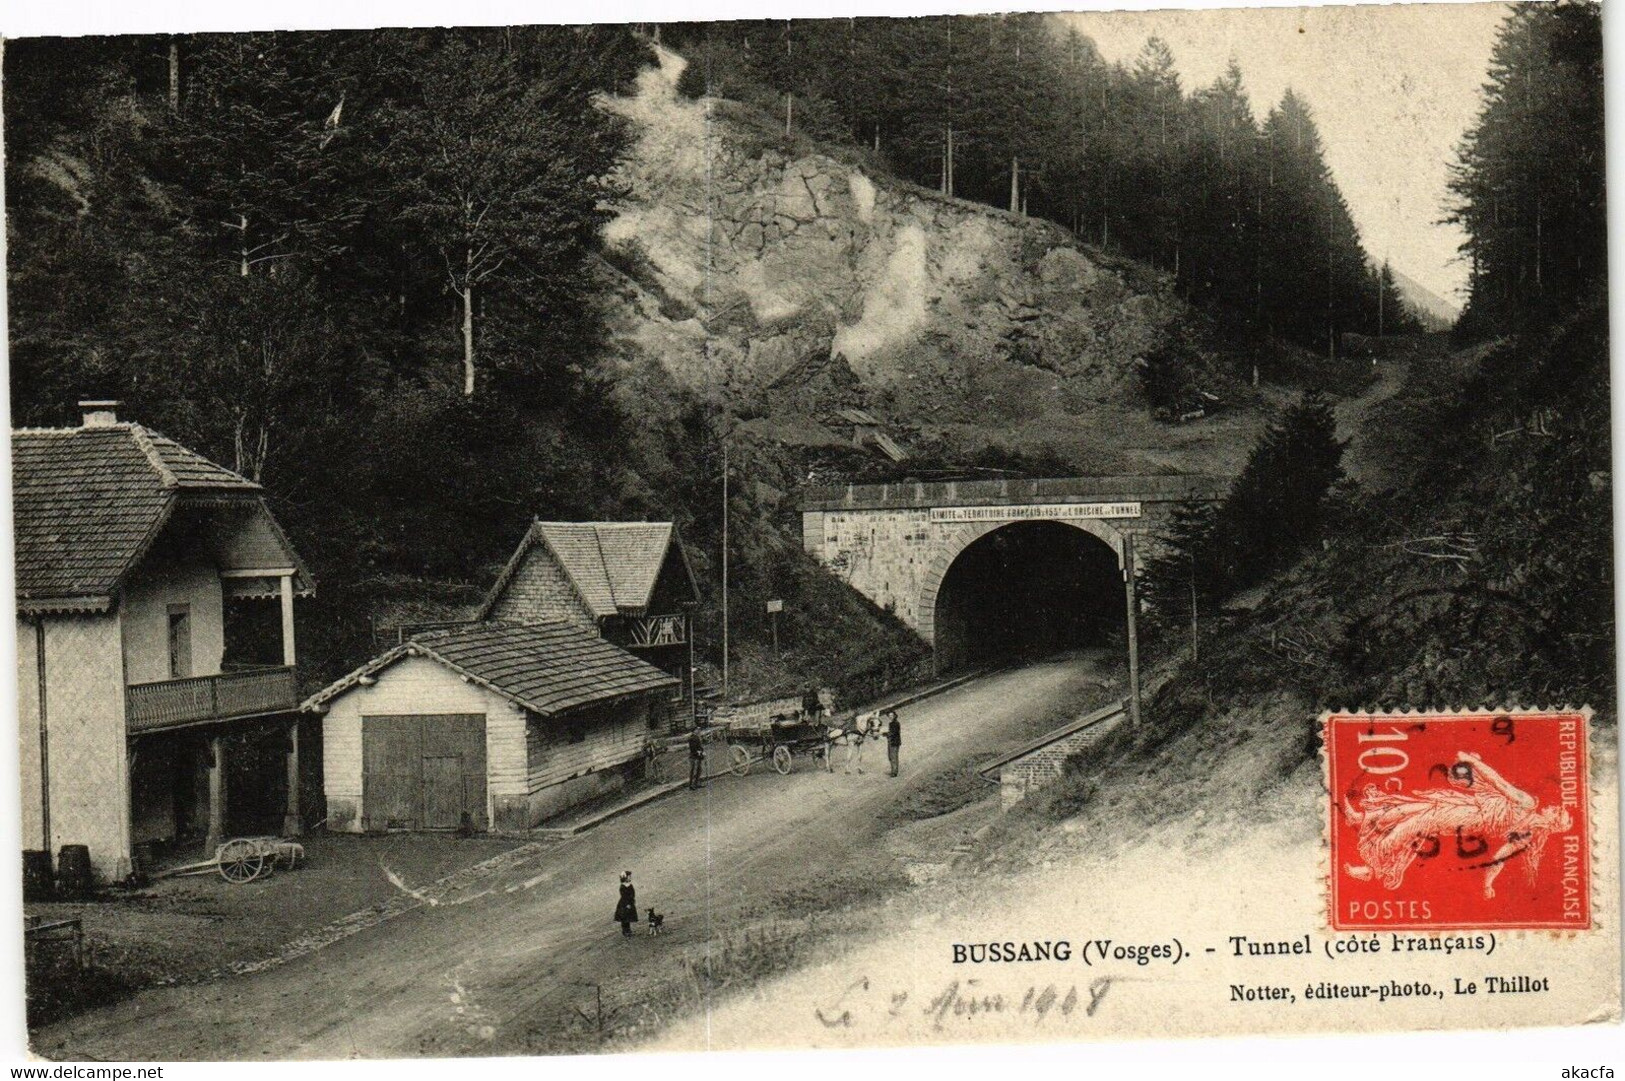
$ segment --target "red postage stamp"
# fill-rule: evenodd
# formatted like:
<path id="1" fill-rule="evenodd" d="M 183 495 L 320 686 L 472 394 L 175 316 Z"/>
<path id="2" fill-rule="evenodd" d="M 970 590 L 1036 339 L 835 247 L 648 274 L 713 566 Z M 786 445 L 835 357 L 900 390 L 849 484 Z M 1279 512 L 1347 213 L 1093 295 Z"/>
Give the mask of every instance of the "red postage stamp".
<path id="1" fill-rule="evenodd" d="M 1334 930 L 1583 929 L 1591 927 L 1588 750 L 1588 711 L 1515 711 L 1506 712 L 1329 714 L 1322 718 L 1329 806 L 1329 923 Z"/>

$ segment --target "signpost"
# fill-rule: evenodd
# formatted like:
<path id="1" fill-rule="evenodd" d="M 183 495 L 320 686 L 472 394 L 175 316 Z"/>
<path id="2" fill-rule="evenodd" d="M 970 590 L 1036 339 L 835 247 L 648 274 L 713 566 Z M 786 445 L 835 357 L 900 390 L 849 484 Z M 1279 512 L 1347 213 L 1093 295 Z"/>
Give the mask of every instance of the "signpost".
<path id="1" fill-rule="evenodd" d="M 771 599 L 766 602 L 766 611 L 771 617 L 773 649 L 776 656 L 780 654 L 778 627 L 778 615 L 783 609 L 783 599 Z"/>

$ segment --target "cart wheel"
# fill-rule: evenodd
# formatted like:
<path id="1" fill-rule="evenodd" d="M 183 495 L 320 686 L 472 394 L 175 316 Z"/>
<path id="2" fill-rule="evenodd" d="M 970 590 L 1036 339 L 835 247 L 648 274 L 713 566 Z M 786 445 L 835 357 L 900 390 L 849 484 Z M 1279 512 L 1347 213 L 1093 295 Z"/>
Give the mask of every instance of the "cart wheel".
<path id="1" fill-rule="evenodd" d="M 750 753 L 744 746 L 736 744 L 731 746 L 730 753 L 732 761 L 732 772 L 737 776 L 743 777 L 748 773 L 751 761 Z"/>
<path id="2" fill-rule="evenodd" d="M 247 841 L 235 840 L 224 844 L 217 852 L 217 861 L 221 877 L 234 884 L 244 884 L 259 876 L 264 869 L 264 855 L 257 846 Z"/>
<path id="3" fill-rule="evenodd" d="M 788 775 L 792 769 L 792 759 L 790 749 L 784 746 L 774 748 L 772 759 L 774 769 L 781 775 Z"/>

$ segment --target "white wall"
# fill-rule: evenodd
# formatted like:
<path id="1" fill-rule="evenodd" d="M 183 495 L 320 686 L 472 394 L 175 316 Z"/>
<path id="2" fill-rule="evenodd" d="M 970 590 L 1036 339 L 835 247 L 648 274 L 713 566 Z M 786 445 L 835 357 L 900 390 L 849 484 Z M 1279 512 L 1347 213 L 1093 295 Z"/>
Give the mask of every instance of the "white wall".
<path id="1" fill-rule="evenodd" d="M 586 737 L 579 742 L 570 742 L 568 718 L 542 718 L 528 731 L 528 775 L 523 778 L 520 790 L 532 795 L 549 786 L 583 774 L 615 767 L 641 756 L 649 737 L 648 698 L 640 698 L 582 711 L 578 719 Z M 665 732 L 666 725 L 662 722 L 660 731 Z"/>
<path id="2" fill-rule="evenodd" d="M 19 617 L 16 621 L 19 758 L 21 771 L 21 829 L 23 850 L 38 850 L 44 848 L 40 765 L 41 757 L 38 704 L 37 633 L 34 623 Z"/>
<path id="3" fill-rule="evenodd" d="M 168 607 L 173 604 L 190 604 L 191 676 L 218 675 L 224 648 L 222 588 L 217 569 L 211 564 L 199 561 L 179 561 L 155 555 L 142 563 L 125 592 L 122 604 L 124 662 L 128 683 L 136 684 L 170 679 Z"/>
<path id="4" fill-rule="evenodd" d="M 526 731 L 529 767 L 526 799 L 507 801 L 502 809 L 510 821 L 529 827 L 561 813 L 578 803 L 620 790 L 635 773 L 625 767 L 640 760 L 651 732 L 669 730 L 670 707 L 663 692 L 590 707 L 563 717 L 532 717 Z M 572 719 L 585 738 L 573 743 L 569 735 Z M 650 727 L 651 714 L 658 721 L 655 729 Z"/>
<path id="5" fill-rule="evenodd" d="M 22 836 L 24 848 L 58 851 L 63 844 L 87 844 L 96 873 L 104 880 L 119 880 L 129 873 L 130 840 L 128 779 L 126 774 L 125 705 L 118 615 L 45 617 L 45 697 L 49 747 L 50 837 L 44 837 L 41 790 L 39 680 L 35 625 L 18 619 L 19 732 L 22 776 Z"/>
<path id="6" fill-rule="evenodd" d="M 355 686 L 331 701 L 323 722 L 323 768 L 330 829 L 360 833 L 364 817 L 362 717 L 375 715 L 484 714 L 486 718 L 488 820 L 494 828 L 526 828 L 577 799 L 595 796 L 601 787 L 577 786 L 568 793 L 550 791 L 573 779 L 617 768 L 641 756 L 649 732 L 647 699 L 638 699 L 583 713 L 586 739 L 572 744 L 564 721 L 545 718 L 527 725 L 526 713 L 506 699 L 462 678 L 431 659 L 409 656 L 381 672 L 372 687 Z M 657 709 L 667 708 L 656 695 Z"/>

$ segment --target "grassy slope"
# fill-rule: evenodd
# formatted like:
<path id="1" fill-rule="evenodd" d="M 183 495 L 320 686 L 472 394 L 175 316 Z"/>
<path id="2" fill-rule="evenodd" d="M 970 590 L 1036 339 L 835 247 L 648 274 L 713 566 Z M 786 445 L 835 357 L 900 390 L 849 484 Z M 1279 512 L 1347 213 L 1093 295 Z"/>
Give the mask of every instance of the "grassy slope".
<path id="1" fill-rule="evenodd" d="M 1457 362 L 1418 365 L 1409 387 L 1377 410 L 1369 425 L 1390 435 L 1396 454 L 1391 489 L 1351 500 L 1323 550 L 1303 562 L 1252 615 L 1214 635 L 1199 674 L 1220 699 L 1235 700 L 1285 686 L 1326 705 L 1402 706 L 1516 703 L 1535 705 L 1588 702 L 1610 712 L 1613 701 L 1612 545 L 1606 312 L 1600 308 L 1576 316 L 1552 334 L 1528 343 L 1511 342 L 1485 354 L 1476 373 L 1463 373 Z M 1170 708 L 1190 693 L 1188 676 L 1170 688 Z"/>

